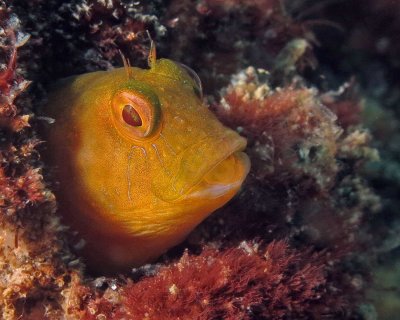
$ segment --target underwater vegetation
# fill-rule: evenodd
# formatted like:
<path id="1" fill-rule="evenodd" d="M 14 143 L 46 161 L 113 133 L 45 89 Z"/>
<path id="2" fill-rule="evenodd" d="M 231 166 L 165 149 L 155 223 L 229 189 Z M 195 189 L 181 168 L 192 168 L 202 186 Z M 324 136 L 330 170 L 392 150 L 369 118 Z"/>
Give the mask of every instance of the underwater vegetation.
<path id="1" fill-rule="evenodd" d="M 60 0 L 15 0 L 0 2 L 0 318 L 11 319 L 396 319 L 400 303 L 397 281 L 399 277 L 399 201 L 397 197 L 400 184 L 399 114 L 398 69 L 400 23 L 395 14 L 400 6 L 394 1 L 358 1 L 200 0 L 196 1 Z M 86 229 L 74 226 L 64 217 L 79 213 L 86 198 L 65 214 L 60 195 L 67 186 L 68 174 L 59 175 L 60 160 L 52 163 L 48 158 L 57 143 L 43 133 L 43 127 L 67 130 L 54 114 L 43 112 L 43 106 L 50 103 L 62 105 L 72 98 L 72 91 L 65 90 L 55 99 L 53 85 L 57 79 L 97 71 L 109 74 L 123 72 L 120 51 L 135 68 L 146 70 L 150 45 L 147 30 L 157 45 L 157 60 L 183 63 L 196 71 L 202 81 L 204 96 L 198 99 L 193 90 L 183 98 L 209 107 L 203 109 L 218 125 L 238 137 L 237 133 L 247 139 L 246 152 L 253 165 L 239 192 L 231 201 L 204 220 L 183 240 L 187 234 L 166 247 L 182 242 L 154 261 L 140 261 L 121 273 L 113 272 L 110 260 L 96 254 L 97 274 L 89 269 L 83 253 L 88 244 L 83 235 Z M 106 242 L 98 241 L 96 251 L 108 253 Z M 155 187 L 168 193 L 161 180 Z M 149 82 L 150 90 L 158 90 L 157 83 Z"/>
<path id="2" fill-rule="evenodd" d="M 156 277 L 148 277 L 137 283 L 128 280 L 127 284 L 114 291 L 107 289 L 104 295 L 90 301 L 83 319 L 95 319 L 100 314 L 112 319 L 146 318 L 163 319 L 239 319 L 256 318 L 263 315 L 270 315 L 269 319 L 283 319 L 288 313 L 290 307 L 290 313 L 294 318 L 319 316 L 327 309 L 339 311 L 347 306 L 347 302 L 340 297 L 338 292 L 330 292 L 329 296 L 325 293 L 330 290 L 324 275 L 326 259 L 325 255 L 313 254 L 308 251 L 291 250 L 283 240 L 269 243 L 266 248 L 256 243 L 243 242 L 239 247 L 221 252 L 212 248 L 205 249 L 200 255 L 192 256 L 185 252 L 180 260 L 167 267 L 159 267 Z"/>

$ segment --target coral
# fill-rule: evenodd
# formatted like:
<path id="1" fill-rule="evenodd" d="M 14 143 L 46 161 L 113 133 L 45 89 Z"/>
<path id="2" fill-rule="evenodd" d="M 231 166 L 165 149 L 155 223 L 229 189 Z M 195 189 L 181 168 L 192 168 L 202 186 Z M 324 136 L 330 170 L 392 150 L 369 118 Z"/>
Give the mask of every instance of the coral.
<path id="1" fill-rule="evenodd" d="M 3 8 L 1 12 L 3 25 L 1 27 L 3 31 L 3 56 L 9 59 L 9 60 L 0 76 L 1 98 L 0 112 L 1 136 L 1 150 L 0 155 L 1 165 L 0 169 L 1 199 L 1 209 L 2 217 L 15 215 L 18 210 L 23 209 L 28 205 L 32 203 L 39 203 L 51 200 L 51 192 L 46 189 L 42 181 L 39 168 L 34 168 L 35 148 L 40 141 L 35 137 L 21 137 L 19 133 L 29 126 L 29 115 L 21 113 L 15 104 L 17 98 L 26 88 L 29 82 L 24 80 L 16 71 L 16 60 L 17 48 L 20 43 L 16 42 L 18 22 L 16 16 L 9 16 L 7 10 Z"/>
<path id="2" fill-rule="evenodd" d="M 100 319 L 98 317 L 118 319 L 129 318 L 150 319 L 290 319 L 311 318 L 339 314 L 349 301 L 345 302 L 340 293 L 331 291 L 326 275 L 325 255 L 305 251 L 301 252 L 289 248 L 285 241 L 271 242 L 266 248 L 255 243 L 242 242 L 241 247 L 221 251 L 210 248 L 205 249 L 200 255 L 196 256 L 185 253 L 179 261 L 168 267 L 161 267 L 155 276 L 148 276 L 136 283 L 128 281 L 127 285 L 107 290 L 105 294 L 89 302 L 86 311 L 84 319 Z"/>
<path id="3" fill-rule="evenodd" d="M 367 161 L 377 161 L 377 151 L 369 146 L 371 137 L 367 131 L 355 123 L 344 128 L 338 127 L 336 115 L 320 102 L 329 95 L 306 87 L 300 82 L 293 82 L 292 86 L 274 89 L 267 81 L 271 76 L 263 70 L 249 68 L 232 77 L 232 84 L 222 91 L 222 98 L 213 108 L 221 120 L 248 138 L 248 153 L 252 160 L 252 169 L 247 184 L 240 197 L 232 204 L 210 219 L 198 230 L 191 243 L 196 243 L 196 238 L 219 240 L 225 247 L 228 243 L 237 244 L 239 240 L 258 238 L 267 241 L 287 236 L 290 243 L 300 250 L 306 250 L 311 246 L 318 248 L 329 248 L 334 255 L 340 256 L 339 263 L 335 265 L 331 280 L 337 288 L 343 290 L 342 297 L 346 296 L 351 299 L 362 293 L 369 282 L 368 270 L 359 261 L 361 252 L 372 240 L 367 222 L 381 209 L 380 199 L 369 186 L 361 173 Z M 335 95 L 335 104 L 342 101 L 341 95 Z M 358 105 L 360 101 L 354 100 L 351 105 Z M 332 98 L 331 110 L 335 110 Z"/>
<path id="4" fill-rule="evenodd" d="M 342 128 L 347 129 L 352 126 L 360 125 L 362 121 L 362 114 L 363 108 L 360 96 L 358 92 L 356 87 L 355 80 L 353 79 L 343 85 L 336 91 L 331 91 L 324 93 L 320 96 L 321 102 L 333 112 L 337 117 L 337 122 Z"/>
<path id="5" fill-rule="evenodd" d="M 1 51 L 1 60 L 6 61 L 0 75 L 1 102 L 0 109 L 0 134 L 1 138 L 0 151 L 0 220 L 2 228 L 0 234 L 0 318 L 5 319 L 15 319 L 29 313 L 47 314 L 49 319 L 54 319 L 59 313 L 60 307 L 57 301 L 61 298 L 60 293 L 67 285 L 68 270 L 62 259 L 69 261 L 72 257 L 63 249 L 62 228 L 58 216 L 54 214 L 55 204 L 54 196 L 43 181 L 41 166 L 36 148 L 40 141 L 30 126 L 32 117 L 20 106 L 29 107 L 31 102 L 27 97 L 21 98 L 28 84 L 17 68 L 17 49 L 25 43 L 27 36 L 19 31 L 19 20 L 3 4 L 0 8 Z"/>
<path id="6" fill-rule="evenodd" d="M 300 38 L 308 43 L 309 50 L 296 61 L 297 65 L 305 68 L 315 63 L 311 48 L 315 40 L 311 29 L 305 21 L 298 21 L 294 19 L 287 13 L 282 1 L 276 0 L 246 1 L 215 1 L 201 0 L 195 5 L 190 1 L 170 1 L 166 13 L 161 20 L 167 28 L 166 40 L 168 44 L 167 48 L 161 45 L 161 51 L 171 58 L 189 65 L 199 74 L 205 85 L 205 91 L 214 94 L 222 87 L 228 83 L 232 74 L 249 65 L 259 66 L 272 69 L 277 55 L 291 40 Z M 205 48 L 205 50 L 198 50 L 198 48 Z"/>
<path id="7" fill-rule="evenodd" d="M 332 113 L 318 101 L 315 90 L 311 89 L 290 87 L 276 90 L 269 88 L 267 84 L 259 83 L 255 69 L 250 67 L 243 73 L 238 75 L 237 79 L 233 79 L 233 85 L 229 87 L 221 102 L 221 107 L 217 108 L 217 114 L 232 127 L 239 127 L 242 134 L 249 138 L 251 152 L 254 152 L 253 159 L 262 161 L 264 166 L 254 165 L 261 170 L 256 174 L 256 178 L 272 180 L 268 172 L 274 175 L 275 171 L 279 175 L 272 178 L 285 181 L 287 176 L 296 181 L 304 176 L 308 176 L 316 182 L 316 186 L 325 189 L 329 188 L 338 169 L 334 157 L 337 148 L 336 141 L 341 133 L 341 129 L 335 124 L 336 116 Z"/>
<path id="8" fill-rule="evenodd" d="M 38 74 L 43 77 L 44 73 L 48 77 L 62 77 L 71 74 L 69 72 L 80 73 L 102 69 L 110 69 L 117 64 L 121 64 L 121 52 L 137 65 L 144 62 L 147 57 L 147 48 L 148 38 L 146 33 L 147 29 L 156 37 L 162 36 L 165 32 L 165 28 L 159 22 L 156 16 L 143 12 L 145 8 L 149 7 L 148 11 L 151 11 L 152 4 L 142 5 L 138 2 L 120 1 L 85 0 L 63 1 L 58 0 L 44 1 L 32 1 L 32 5 L 28 6 L 24 0 L 20 4 L 18 0 L 13 3 L 16 11 L 23 19 L 25 31 L 30 33 L 31 37 L 27 51 L 22 51 L 21 56 L 29 55 L 29 63 L 26 67 L 35 81 Z M 65 60 L 58 60 L 53 57 L 67 55 L 71 58 Z M 52 12 L 52 18 L 48 19 L 47 12 Z"/>
<path id="9" fill-rule="evenodd" d="M 380 319 L 395 319 L 399 311 L 399 289 L 398 284 L 400 280 L 399 263 L 399 249 L 391 251 L 391 258 L 381 259 L 380 264 L 374 270 L 374 275 L 375 283 L 368 291 L 368 298 L 375 302 L 376 309 Z M 392 259 L 394 255 L 395 259 Z"/>

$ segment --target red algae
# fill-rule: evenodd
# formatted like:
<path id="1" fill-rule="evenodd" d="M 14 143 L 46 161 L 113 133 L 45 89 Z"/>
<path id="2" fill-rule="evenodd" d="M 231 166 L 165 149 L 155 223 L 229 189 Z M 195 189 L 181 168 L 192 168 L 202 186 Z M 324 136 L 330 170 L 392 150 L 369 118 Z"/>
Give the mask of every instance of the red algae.
<path id="1" fill-rule="evenodd" d="M 155 276 L 146 277 L 135 283 L 131 281 L 118 289 L 118 301 L 115 300 L 115 293 L 108 293 L 89 302 L 83 319 L 97 319 L 101 317 L 116 319 L 212 319 L 284 319 L 291 318 L 296 319 L 338 314 L 347 304 L 338 293 L 330 292 L 325 273 L 326 255 L 290 249 L 284 241 L 271 242 L 265 249 L 255 243 L 243 242 L 240 247 L 221 251 L 216 249 L 207 248 L 198 256 L 185 253 L 179 261 L 169 266 L 161 267 Z"/>
<path id="2" fill-rule="evenodd" d="M 260 81 L 262 77 L 269 76 L 265 71 L 249 68 L 233 77 L 231 85 L 222 91 L 221 101 L 213 107 L 220 119 L 243 134 L 249 141 L 247 151 L 251 158 L 253 165 L 248 183 L 235 207 L 225 209 L 222 214 L 210 223 L 220 223 L 219 235 L 212 233 L 212 237 L 232 241 L 241 237 L 247 239 L 256 236 L 266 241 L 290 235 L 290 241 L 349 253 L 356 252 L 369 241 L 367 228 L 360 228 L 364 220 L 368 219 L 381 209 L 380 200 L 362 177 L 360 170 L 366 162 L 379 160 L 378 152 L 369 146 L 371 138 L 367 130 L 354 126 L 349 126 L 346 130 L 338 125 L 336 115 L 323 104 L 321 94 L 314 88 L 308 88 L 298 82 L 283 88 L 272 88 L 267 81 Z"/>
<path id="3" fill-rule="evenodd" d="M 261 173 L 255 173 L 263 179 L 271 175 L 278 179 L 284 179 L 289 173 L 292 179 L 306 175 L 311 176 L 322 189 L 328 189 L 332 184 L 338 169 L 335 157 L 337 146 L 337 140 L 343 130 L 335 124 L 336 116 L 319 102 L 317 93 L 314 89 L 289 87 L 273 90 L 268 85 L 259 82 L 257 72 L 252 68 L 248 68 L 243 75 L 238 76 L 238 81 L 234 80 L 233 84 L 227 88 L 220 105 L 216 110 L 219 117 L 231 127 L 240 128 L 244 135 L 250 139 L 250 148 L 255 158 L 264 164 L 260 168 Z M 269 165 L 269 171 L 264 167 Z"/>
<path id="4" fill-rule="evenodd" d="M 3 214 L 10 215 L 32 203 L 40 203 L 46 201 L 46 193 L 39 167 L 35 168 L 29 161 L 35 153 L 35 149 L 39 142 L 36 137 L 22 139 L 17 135 L 23 130 L 29 127 L 29 115 L 21 113 L 16 106 L 15 102 L 18 97 L 27 87 L 29 83 L 21 76 L 16 71 L 16 66 L 17 48 L 24 44 L 17 41 L 16 36 L 17 18 L 8 14 L 7 10 L 3 8 L 0 12 L 3 25 L 1 27 L 4 31 L 3 37 L 6 43 L 3 47 L 2 55 L 8 61 L 4 70 L 0 72 L 0 88 L 1 92 L 0 105 L 0 125 L 2 141 L 1 143 L 0 160 L 2 164 L 0 167 L 0 187 L 2 191 L 1 204 L 0 208 Z M 27 37 L 19 34 L 19 38 L 26 38 Z"/>
<path id="5" fill-rule="evenodd" d="M 205 0 L 199 2 L 194 6 L 192 1 L 170 1 L 166 13 L 161 20 L 167 27 L 166 39 L 169 46 L 164 49 L 169 58 L 182 62 L 194 68 L 204 82 L 205 91 L 215 95 L 221 87 L 226 85 L 233 74 L 249 65 L 262 66 L 270 69 L 274 68 L 275 58 L 290 41 L 297 38 L 303 39 L 310 44 L 315 42 L 314 36 L 312 31 L 304 21 L 294 19 L 287 11 L 283 2 L 278 0 L 242 1 L 231 0 L 219 1 Z M 315 61 L 310 45 L 309 51 L 297 61 L 297 65 L 305 67 L 310 66 L 310 61 Z M 197 50 L 202 47 L 206 50 Z"/>
<path id="6" fill-rule="evenodd" d="M 6 61 L 5 68 L 0 74 L 0 217 L 1 228 L 0 235 L 0 318 L 5 319 L 32 319 L 29 313 L 41 319 L 54 319 L 60 315 L 61 306 L 55 301 L 60 298 L 60 293 L 69 281 L 63 276 L 68 276 L 67 266 L 63 264 L 61 257 L 69 261 L 68 252 L 63 250 L 62 245 L 61 226 L 58 218 L 54 213 L 54 196 L 43 181 L 41 166 L 36 148 L 40 141 L 30 127 L 31 117 L 26 110 L 22 111 L 21 105 L 29 106 L 31 102 L 27 97 L 21 98 L 28 84 L 17 68 L 17 49 L 26 42 L 28 35 L 21 33 L 18 19 L 3 4 L 0 8 L 1 52 L 1 60 Z"/>

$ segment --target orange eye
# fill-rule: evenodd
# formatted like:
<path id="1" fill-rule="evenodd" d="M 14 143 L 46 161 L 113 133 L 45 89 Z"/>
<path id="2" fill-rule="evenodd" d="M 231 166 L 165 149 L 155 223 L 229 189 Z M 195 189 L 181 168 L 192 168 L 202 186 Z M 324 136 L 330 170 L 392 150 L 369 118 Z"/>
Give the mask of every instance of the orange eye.
<path id="1" fill-rule="evenodd" d="M 143 126 L 142 125 L 142 120 L 139 114 L 132 106 L 127 104 L 128 105 L 125 105 L 122 111 L 122 117 L 125 122 L 129 125 L 135 127 Z"/>
<path id="2" fill-rule="evenodd" d="M 152 137 L 159 131 L 161 119 L 161 110 L 160 103 L 157 96 L 153 91 L 141 85 L 136 87 L 131 82 L 129 87 L 128 87 L 116 92 L 111 101 L 113 118 L 115 126 L 119 133 L 129 139 L 143 140 Z"/>

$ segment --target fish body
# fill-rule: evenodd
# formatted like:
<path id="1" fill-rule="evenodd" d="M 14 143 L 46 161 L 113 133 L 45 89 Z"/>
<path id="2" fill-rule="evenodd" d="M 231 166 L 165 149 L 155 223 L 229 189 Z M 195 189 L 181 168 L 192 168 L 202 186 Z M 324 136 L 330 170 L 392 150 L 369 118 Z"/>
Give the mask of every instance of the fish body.
<path id="1" fill-rule="evenodd" d="M 152 261 L 170 248 L 178 244 L 203 220 L 211 213 L 226 203 L 237 193 L 249 170 L 249 160 L 242 151 L 246 145 L 246 140 L 234 131 L 222 125 L 204 104 L 198 92 L 202 89 L 185 68 L 168 59 L 154 60 L 150 69 L 128 67 L 85 74 L 64 80 L 50 96 L 44 111 L 45 115 L 55 119 L 55 123 L 46 130 L 47 146 L 47 160 L 55 169 L 59 187 L 56 193 L 61 211 L 66 223 L 71 225 L 86 242 L 83 254 L 88 264 L 96 270 L 104 272 L 136 267 Z"/>

